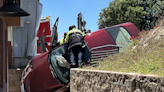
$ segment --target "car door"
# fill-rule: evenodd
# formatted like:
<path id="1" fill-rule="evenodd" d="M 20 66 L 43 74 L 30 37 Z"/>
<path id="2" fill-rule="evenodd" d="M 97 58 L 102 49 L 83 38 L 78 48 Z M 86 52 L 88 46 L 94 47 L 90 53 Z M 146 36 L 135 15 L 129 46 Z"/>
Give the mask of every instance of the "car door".
<path id="1" fill-rule="evenodd" d="M 83 30 L 85 29 L 85 25 L 84 27 L 85 22 L 84 18 L 81 12 L 78 14 L 77 21 L 78 25 L 77 23 L 78 27 L 78 29 L 82 31 Z"/>
<path id="2" fill-rule="evenodd" d="M 53 48 L 57 45 L 58 37 L 57 27 L 58 25 L 59 17 L 58 17 L 55 22 L 52 30 L 52 36 L 51 43 L 50 52 L 51 52 Z"/>

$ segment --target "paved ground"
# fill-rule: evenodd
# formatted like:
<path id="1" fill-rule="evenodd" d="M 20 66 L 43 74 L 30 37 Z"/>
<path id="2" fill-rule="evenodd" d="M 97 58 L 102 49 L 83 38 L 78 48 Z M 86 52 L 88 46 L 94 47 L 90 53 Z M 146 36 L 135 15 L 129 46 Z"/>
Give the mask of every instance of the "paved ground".
<path id="1" fill-rule="evenodd" d="M 20 85 L 21 87 L 21 75 L 23 70 L 9 69 L 9 73 L 8 71 L 9 75 L 9 92 L 21 92 Z"/>

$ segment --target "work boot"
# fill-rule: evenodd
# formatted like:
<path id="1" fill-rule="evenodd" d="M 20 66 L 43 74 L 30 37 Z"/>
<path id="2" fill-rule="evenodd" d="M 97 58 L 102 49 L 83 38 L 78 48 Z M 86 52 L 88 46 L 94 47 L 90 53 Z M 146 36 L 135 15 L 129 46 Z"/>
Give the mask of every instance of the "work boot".
<path id="1" fill-rule="evenodd" d="M 77 65 L 71 65 L 70 68 L 77 68 Z"/>

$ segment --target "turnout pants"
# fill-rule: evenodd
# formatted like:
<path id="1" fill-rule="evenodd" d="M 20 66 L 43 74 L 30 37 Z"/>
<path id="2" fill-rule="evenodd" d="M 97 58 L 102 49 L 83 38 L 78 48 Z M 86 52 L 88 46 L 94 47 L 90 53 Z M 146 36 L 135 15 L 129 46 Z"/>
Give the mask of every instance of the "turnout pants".
<path id="1" fill-rule="evenodd" d="M 71 65 L 75 65 L 77 67 L 82 63 L 84 50 L 82 47 L 83 46 L 75 46 L 71 48 L 70 49 L 70 59 Z"/>

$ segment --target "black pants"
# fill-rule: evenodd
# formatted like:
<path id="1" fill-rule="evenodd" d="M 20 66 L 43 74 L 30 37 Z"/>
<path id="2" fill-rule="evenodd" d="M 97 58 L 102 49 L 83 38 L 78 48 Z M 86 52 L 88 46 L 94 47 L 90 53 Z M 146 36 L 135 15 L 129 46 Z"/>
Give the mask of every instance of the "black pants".
<path id="1" fill-rule="evenodd" d="M 81 64 L 83 60 L 84 48 L 83 50 L 82 46 L 75 46 L 71 48 L 70 49 L 70 59 L 71 65 L 76 65 L 76 67 L 78 67 L 80 63 Z"/>

